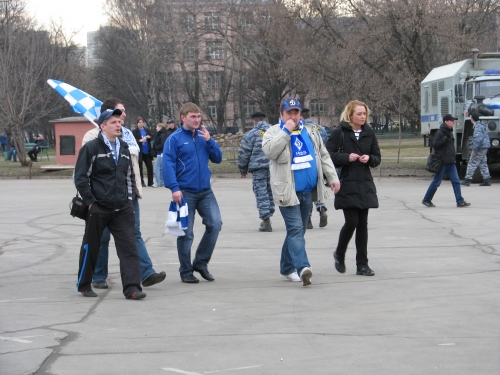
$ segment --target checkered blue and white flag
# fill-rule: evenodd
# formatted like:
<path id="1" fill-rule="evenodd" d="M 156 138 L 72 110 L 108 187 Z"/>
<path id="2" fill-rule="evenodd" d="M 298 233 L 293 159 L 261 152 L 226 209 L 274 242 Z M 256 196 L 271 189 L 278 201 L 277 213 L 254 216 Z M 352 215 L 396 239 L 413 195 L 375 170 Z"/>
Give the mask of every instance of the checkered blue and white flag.
<path id="1" fill-rule="evenodd" d="M 74 112 L 82 114 L 85 117 L 96 126 L 97 126 L 94 120 L 98 118 L 100 114 L 100 110 L 102 102 L 81 90 L 63 82 L 56 80 L 50 79 L 46 81 L 53 89 L 69 102 Z"/>

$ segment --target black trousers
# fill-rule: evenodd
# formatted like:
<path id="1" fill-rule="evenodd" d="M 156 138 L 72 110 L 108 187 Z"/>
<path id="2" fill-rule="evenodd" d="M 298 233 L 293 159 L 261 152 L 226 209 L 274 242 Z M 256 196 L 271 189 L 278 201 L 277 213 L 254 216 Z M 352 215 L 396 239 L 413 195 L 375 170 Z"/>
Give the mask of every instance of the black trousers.
<path id="1" fill-rule="evenodd" d="M 144 184 L 143 173 L 143 161 L 146 166 L 147 170 L 148 186 L 152 186 L 154 182 L 153 177 L 153 166 L 152 162 L 153 158 L 150 153 L 146 154 L 141 153 L 140 151 L 139 158 L 139 165 L 140 171 L 141 183 Z"/>
<path id="2" fill-rule="evenodd" d="M 134 233 L 135 223 L 134 209 L 132 200 L 118 211 L 111 210 L 94 203 L 87 214 L 85 232 L 80 253 L 78 277 L 77 290 L 82 291 L 91 289 L 92 278 L 97 261 L 102 233 L 107 226 L 115 240 L 115 244 L 120 263 L 120 270 L 124 296 L 128 297 L 134 292 L 142 290 L 141 285 L 141 278 L 139 258 L 136 246 Z"/>
<path id="3" fill-rule="evenodd" d="M 356 263 L 358 267 L 368 264 L 367 252 L 368 232 L 367 226 L 368 222 L 368 213 L 369 209 L 364 209 L 351 208 L 347 209 L 343 209 L 345 219 L 345 223 L 340 232 L 337 248 L 337 256 L 340 261 L 344 261 L 347 247 L 356 229 L 355 245 L 356 243 Z"/>
<path id="4" fill-rule="evenodd" d="M 35 147 L 36 148 L 34 148 L 28 152 L 28 155 L 32 161 L 38 160 L 37 159 L 37 155 L 40 151 L 39 149 Z"/>

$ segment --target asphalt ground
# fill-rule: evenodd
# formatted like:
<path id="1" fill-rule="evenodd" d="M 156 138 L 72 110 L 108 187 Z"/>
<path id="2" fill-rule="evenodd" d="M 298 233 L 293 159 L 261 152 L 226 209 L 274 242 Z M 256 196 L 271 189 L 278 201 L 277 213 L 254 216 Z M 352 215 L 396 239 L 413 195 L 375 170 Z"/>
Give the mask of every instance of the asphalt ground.
<path id="1" fill-rule="evenodd" d="M 500 374 L 500 305 L 499 208 L 500 180 L 494 180 L 492 187 L 463 187 L 463 195 L 473 206 L 457 209 L 450 182 L 444 180 L 434 199 L 435 208 L 423 207 L 421 200 L 431 180 L 431 175 L 413 178 L 375 178 L 381 208 L 369 211 L 369 264 L 377 274 L 372 277 L 356 276 L 354 238 L 347 252 L 345 275 L 336 272 L 332 255 L 343 220 L 342 212 L 333 210 L 333 193 L 327 203 L 329 219 L 327 228 L 318 228 L 319 216 L 315 211 L 313 218 L 314 229 L 306 232 L 307 251 L 313 272 L 312 285 L 304 288 L 301 283 L 284 281 L 279 278 L 280 251 L 285 234 L 284 223 L 278 210 L 272 220 L 273 233 L 258 233 L 259 222 L 250 178 L 214 178 L 213 188 L 220 206 L 224 223 L 209 269 L 216 281 L 187 284 L 180 282 L 175 238 L 164 234 L 165 215 L 171 197 L 168 190 L 146 188 L 141 203 L 141 223 L 143 236 L 156 271 L 167 271 L 167 279 L 162 283 L 145 289 L 148 298 L 138 301 L 126 300 L 122 294 L 117 255 L 110 251 L 110 289 L 97 291 L 99 298 L 85 298 L 75 291 L 79 251 L 85 222 L 69 216 L 69 202 L 76 192 L 71 180 L 0 180 L 0 374 L 238 374 Z M 195 246 L 199 241 L 203 228 L 198 216 L 195 223 Z"/>

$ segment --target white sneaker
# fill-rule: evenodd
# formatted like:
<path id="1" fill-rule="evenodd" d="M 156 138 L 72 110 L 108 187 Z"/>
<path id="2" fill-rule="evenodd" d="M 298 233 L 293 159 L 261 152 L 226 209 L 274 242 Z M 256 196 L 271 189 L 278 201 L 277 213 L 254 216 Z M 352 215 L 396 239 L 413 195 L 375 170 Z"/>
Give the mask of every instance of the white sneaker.
<path id="1" fill-rule="evenodd" d="M 159 186 L 156 182 L 152 185 L 151 186 L 151 187 L 156 188 Z"/>
<path id="2" fill-rule="evenodd" d="M 281 274 L 280 273 L 280 278 L 284 280 L 295 282 L 300 282 L 301 280 L 296 271 L 292 273 L 287 275 Z"/>
<path id="3" fill-rule="evenodd" d="M 311 283 L 310 279 L 312 278 L 312 270 L 308 267 L 304 267 L 300 275 L 300 279 L 302 280 L 304 286 L 310 285 Z"/>

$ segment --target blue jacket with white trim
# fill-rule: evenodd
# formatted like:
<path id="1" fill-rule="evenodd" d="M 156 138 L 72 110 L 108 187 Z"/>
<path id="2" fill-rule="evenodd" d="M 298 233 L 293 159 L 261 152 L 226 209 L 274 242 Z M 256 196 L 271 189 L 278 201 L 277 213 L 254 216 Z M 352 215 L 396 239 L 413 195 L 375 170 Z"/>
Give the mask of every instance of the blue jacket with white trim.
<path id="1" fill-rule="evenodd" d="M 183 190 L 196 193 L 211 188 L 210 184 L 211 172 L 208 166 L 209 160 L 214 163 L 221 163 L 222 159 L 222 152 L 218 144 L 211 137 L 207 142 L 196 133 L 194 136 L 192 130 L 187 130 L 181 127 L 169 136 L 164 145 L 162 170 L 164 182 L 164 186 L 174 192 Z"/>

